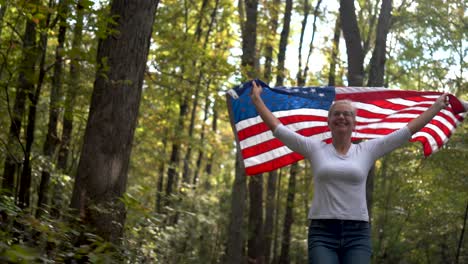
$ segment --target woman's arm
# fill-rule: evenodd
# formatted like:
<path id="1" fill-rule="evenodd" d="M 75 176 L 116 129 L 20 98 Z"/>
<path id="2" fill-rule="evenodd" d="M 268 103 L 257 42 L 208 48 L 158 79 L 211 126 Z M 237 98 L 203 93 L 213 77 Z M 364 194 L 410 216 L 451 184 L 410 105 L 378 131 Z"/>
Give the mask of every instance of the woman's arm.
<path id="1" fill-rule="evenodd" d="M 254 104 L 256 108 L 258 113 L 265 123 L 270 129 L 273 133 L 276 128 L 281 123 L 272 113 L 266 106 L 263 101 L 261 97 L 261 92 L 262 94 L 263 89 L 262 87 L 257 85 L 255 81 L 252 81 L 253 86 L 251 96 L 252 101 Z"/>
<path id="2" fill-rule="evenodd" d="M 412 134 L 416 133 L 417 132 L 421 129 L 428 123 L 429 123 L 432 118 L 437 115 L 439 111 L 443 109 L 449 105 L 448 98 L 448 93 L 444 93 L 435 101 L 433 105 L 420 115 L 416 118 L 409 122 L 407 126 Z"/>

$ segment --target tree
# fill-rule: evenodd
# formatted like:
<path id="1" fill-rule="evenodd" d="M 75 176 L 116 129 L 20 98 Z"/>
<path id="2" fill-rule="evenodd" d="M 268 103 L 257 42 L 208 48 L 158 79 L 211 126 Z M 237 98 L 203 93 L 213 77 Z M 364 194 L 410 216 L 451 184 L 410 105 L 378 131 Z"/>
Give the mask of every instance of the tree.
<path id="1" fill-rule="evenodd" d="M 38 58 L 37 41 L 36 42 L 37 27 L 36 23 L 31 19 L 26 19 L 26 23 L 22 46 L 22 57 L 19 69 L 17 90 L 11 118 L 9 134 L 7 146 L 10 150 L 5 160 L 2 185 L 4 189 L 13 193 L 15 180 L 15 174 L 21 163 L 22 158 L 15 154 L 15 147 L 19 144 L 24 152 L 24 147 L 20 138 L 23 117 L 26 106 L 26 96 L 34 91 L 34 77 L 36 73 L 36 69 L 35 69 Z M 39 6 L 38 1 L 33 1 L 30 6 L 36 7 Z"/>
<path id="2" fill-rule="evenodd" d="M 232 191 L 231 211 L 226 252 L 225 263 L 241 263 L 243 258 L 243 250 L 242 250 L 244 242 L 243 226 L 243 222 L 246 194 L 246 177 L 239 146 L 237 146 L 235 174 L 235 178 Z M 242 45 L 241 68 L 244 74 L 244 76 L 252 78 L 255 74 L 256 68 L 258 64 L 256 62 L 256 51 L 255 51 L 257 35 L 257 12 L 258 0 L 245 0 L 245 5 L 246 19 L 245 24 L 241 19 L 242 36 Z M 241 17 L 243 17 L 243 11 L 240 9 Z M 233 126 L 233 120 L 231 120 L 231 126 Z M 239 7 L 244 7 L 240 3 Z M 234 126 L 232 131 L 235 131 Z"/>
<path id="3" fill-rule="evenodd" d="M 107 29 L 110 35 L 100 40 L 97 58 L 99 68 L 96 77 L 81 156 L 72 196 L 71 207 L 79 210 L 81 217 L 105 239 L 117 243 L 122 235 L 125 218 L 125 208 L 120 200 L 126 189 L 127 173 L 134 131 L 136 125 L 145 69 L 154 17 L 158 1 L 146 0 L 127 1 L 123 0 L 114 0 L 111 5 L 110 15 L 115 21 L 108 24 Z"/>

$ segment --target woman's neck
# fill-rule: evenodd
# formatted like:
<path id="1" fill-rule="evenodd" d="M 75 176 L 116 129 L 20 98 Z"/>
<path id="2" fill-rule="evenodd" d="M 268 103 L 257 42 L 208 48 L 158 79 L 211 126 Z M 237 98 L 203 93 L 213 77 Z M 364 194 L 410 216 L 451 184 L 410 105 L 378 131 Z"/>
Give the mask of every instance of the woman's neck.
<path id="1" fill-rule="evenodd" d="M 346 154 L 348 151 L 351 145 L 351 137 L 333 137 L 332 142 L 333 145 L 336 151 L 340 154 Z"/>

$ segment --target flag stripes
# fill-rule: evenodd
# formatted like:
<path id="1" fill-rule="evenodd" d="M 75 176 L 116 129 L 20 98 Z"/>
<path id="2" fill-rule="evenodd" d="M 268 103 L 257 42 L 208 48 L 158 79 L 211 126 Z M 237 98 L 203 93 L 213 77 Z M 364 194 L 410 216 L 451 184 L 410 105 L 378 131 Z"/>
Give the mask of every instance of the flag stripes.
<path id="1" fill-rule="evenodd" d="M 353 105 L 356 109 L 356 127 L 352 136 L 353 140 L 378 138 L 401 128 L 432 105 L 441 93 L 437 92 L 424 92 L 393 90 L 378 87 L 374 88 L 363 87 L 331 88 L 306 87 L 306 89 L 300 88 L 287 89 L 283 88 L 267 88 L 262 95 L 265 104 L 282 123 L 292 130 L 306 137 L 312 137 L 331 143 L 331 134 L 327 125 L 328 109 L 332 102 L 338 100 L 351 100 Z M 231 99 L 237 135 L 247 175 L 253 175 L 270 171 L 293 163 L 304 158 L 300 154 L 293 152 L 272 135 L 272 133 L 257 114 L 248 96 L 251 84 L 247 83 L 235 91 L 240 95 L 239 99 Z M 450 96 L 451 106 L 443 110 L 420 131 L 414 134 L 410 141 L 420 141 L 423 145 L 424 155 L 428 156 L 440 149 L 448 139 L 455 128 L 463 119 L 465 110 L 456 97 Z M 268 87 L 263 82 L 263 87 Z"/>

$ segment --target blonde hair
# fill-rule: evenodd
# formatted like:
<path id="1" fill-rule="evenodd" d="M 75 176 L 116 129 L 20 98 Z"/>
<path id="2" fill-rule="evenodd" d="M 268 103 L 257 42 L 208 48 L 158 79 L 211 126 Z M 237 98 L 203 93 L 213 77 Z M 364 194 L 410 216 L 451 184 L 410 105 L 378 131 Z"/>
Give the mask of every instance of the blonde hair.
<path id="1" fill-rule="evenodd" d="M 333 111 L 336 105 L 341 104 L 346 104 L 350 106 L 354 119 L 356 116 L 356 108 L 352 105 L 352 101 L 350 100 L 347 99 L 343 100 L 339 100 L 334 102 L 329 109 L 328 114 L 328 118 L 330 118 Z"/>

